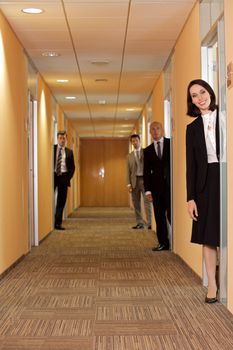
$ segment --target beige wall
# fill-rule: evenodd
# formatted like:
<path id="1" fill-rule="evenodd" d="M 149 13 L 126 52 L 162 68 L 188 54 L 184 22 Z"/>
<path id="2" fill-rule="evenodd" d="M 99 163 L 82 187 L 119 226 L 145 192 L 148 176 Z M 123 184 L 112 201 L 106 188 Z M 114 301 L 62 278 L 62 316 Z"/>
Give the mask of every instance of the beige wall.
<path id="1" fill-rule="evenodd" d="M 17 40 L 14 34 L 0 12 L 0 111 L 2 131 L 0 140 L 1 158 L 0 187 L 0 274 L 4 271 L 19 258 L 28 252 L 28 177 L 27 154 L 27 133 L 26 129 L 27 109 L 27 63 L 21 46 Z"/>
<path id="2" fill-rule="evenodd" d="M 144 149 L 148 144 L 147 143 L 148 138 L 147 125 L 147 110 L 146 106 L 144 106 L 142 116 L 142 134 L 141 145 Z"/>
<path id="3" fill-rule="evenodd" d="M 43 239 L 53 228 L 53 162 L 52 158 L 53 152 L 53 141 L 52 118 L 52 96 L 49 89 L 40 76 L 38 76 L 38 189 L 39 199 L 38 203 L 39 211 L 38 209 L 39 227 L 39 240 Z"/>
<path id="4" fill-rule="evenodd" d="M 163 72 L 162 72 L 159 77 L 154 88 L 152 98 L 152 122 L 156 120 L 157 121 L 161 122 L 162 125 L 164 125 L 164 76 Z"/>
<path id="5" fill-rule="evenodd" d="M 57 104 L 56 103 L 56 107 L 57 121 L 57 130 L 63 130 L 65 129 L 64 124 L 64 113 L 60 106 Z"/>
<path id="6" fill-rule="evenodd" d="M 227 90 L 226 100 L 227 104 L 227 136 L 228 140 L 227 149 L 228 154 L 227 161 L 227 166 L 228 174 L 227 172 L 228 182 L 228 221 L 227 225 L 228 229 L 228 307 L 231 312 L 233 312 L 233 256 L 232 252 L 233 248 L 233 218 L 232 214 L 233 210 L 233 205 L 232 201 L 233 195 L 233 142 L 232 138 L 233 130 L 233 88 Z M 233 4 L 232 0 L 225 0 L 225 10 L 224 8 L 225 16 L 225 32 L 226 54 L 226 65 L 233 61 L 233 43 L 232 39 L 233 25 L 232 18 L 233 8 Z"/>
<path id="7" fill-rule="evenodd" d="M 68 190 L 68 194 L 66 207 L 67 211 L 67 215 L 71 214 L 76 207 L 77 209 L 77 187 L 78 189 L 77 182 L 77 154 L 76 149 L 77 151 L 76 142 L 76 132 L 74 128 L 73 127 L 72 122 L 68 121 L 67 122 L 67 134 L 68 138 L 67 143 L 67 147 L 68 147 L 73 150 L 74 155 L 74 159 L 76 167 L 76 169 L 73 177 L 71 181 L 71 186 Z"/>
<path id="8" fill-rule="evenodd" d="M 173 227 L 174 245 L 174 250 L 198 275 L 202 275 L 202 246 L 190 243 L 191 231 L 191 221 L 188 216 L 186 205 L 186 164 L 185 139 L 186 125 L 193 120 L 186 116 L 186 92 L 188 83 L 193 79 L 200 77 L 200 51 L 199 28 L 199 5 L 196 4 L 176 44 L 172 62 L 172 92 L 174 125 L 173 136 L 173 217 L 174 223 Z"/>

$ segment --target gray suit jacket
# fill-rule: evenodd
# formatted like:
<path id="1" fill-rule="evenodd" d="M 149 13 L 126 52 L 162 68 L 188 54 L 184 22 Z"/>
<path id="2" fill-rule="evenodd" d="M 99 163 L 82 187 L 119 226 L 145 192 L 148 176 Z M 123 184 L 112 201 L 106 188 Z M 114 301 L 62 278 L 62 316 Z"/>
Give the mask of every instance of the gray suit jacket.
<path id="1" fill-rule="evenodd" d="M 136 181 L 137 165 L 134 152 L 133 150 L 128 156 L 127 176 L 127 184 L 131 184 L 132 188 L 135 188 L 136 186 Z M 142 162 L 144 157 L 143 153 L 143 149 L 141 147 L 140 154 L 140 160 L 142 157 Z"/>

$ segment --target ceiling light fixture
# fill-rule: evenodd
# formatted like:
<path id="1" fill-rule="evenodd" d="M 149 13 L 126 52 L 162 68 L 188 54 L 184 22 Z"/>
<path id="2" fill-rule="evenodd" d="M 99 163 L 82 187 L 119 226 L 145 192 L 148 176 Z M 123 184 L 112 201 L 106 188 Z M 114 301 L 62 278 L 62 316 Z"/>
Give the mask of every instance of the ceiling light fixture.
<path id="1" fill-rule="evenodd" d="M 100 100 L 97 102 L 101 105 L 105 105 L 106 103 L 106 101 L 104 100 Z"/>
<path id="2" fill-rule="evenodd" d="M 60 56 L 60 54 L 56 52 L 52 51 L 45 51 L 47 52 L 43 52 L 42 55 L 42 56 L 47 57 L 56 57 Z"/>
<path id="3" fill-rule="evenodd" d="M 104 78 L 98 78 L 94 80 L 96 81 L 94 82 L 107 82 L 108 80 Z"/>
<path id="4" fill-rule="evenodd" d="M 110 63 L 110 61 L 106 59 L 102 60 L 92 60 L 91 63 L 95 65 L 105 65 Z"/>
<path id="5" fill-rule="evenodd" d="M 25 8 L 21 10 L 23 13 L 30 14 L 39 14 L 43 12 L 44 12 L 44 10 L 37 8 Z"/>
<path id="6" fill-rule="evenodd" d="M 73 100 L 77 98 L 74 96 L 66 96 L 65 98 L 69 100 Z"/>
<path id="7" fill-rule="evenodd" d="M 65 83 L 69 81 L 68 79 L 57 79 L 57 82 L 60 83 Z"/>
<path id="8" fill-rule="evenodd" d="M 126 108 L 126 111 L 134 111 L 136 109 L 132 108 Z"/>

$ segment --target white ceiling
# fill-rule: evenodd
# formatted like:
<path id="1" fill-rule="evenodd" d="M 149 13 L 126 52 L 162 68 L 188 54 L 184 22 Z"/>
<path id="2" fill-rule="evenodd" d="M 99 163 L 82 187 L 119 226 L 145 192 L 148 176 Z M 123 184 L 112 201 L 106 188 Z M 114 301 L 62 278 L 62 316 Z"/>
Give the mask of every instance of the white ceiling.
<path id="1" fill-rule="evenodd" d="M 128 137 L 132 131 L 152 90 L 155 83 L 196 0 L 64 0 L 15 1 L 11 0 L 5 1 L 0 0 L 0 8 L 12 27 L 25 49 L 61 106 L 67 118 L 71 119 L 81 137 L 109 137 L 113 136 Z M 35 15 L 24 13 L 20 10 L 27 7 L 43 8 L 44 13 Z M 43 51 L 55 51 L 59 53 L 59 57 L 42 57 Z M 69 79 L 69 83 L 58 83 L 56 79 Z M 65 96 L 77 96 L 76 100 L 66 100 Z M 93 64 L 92 61 L 104 61 L 108 64 Z M 99 104 L 99 100 L 105 100 L 106 104 Z M 96 79 L 105 79 L 108 81 L 96 81 Z M 133 111 L 127 111 L 126 108 L 133 108 Z"/>

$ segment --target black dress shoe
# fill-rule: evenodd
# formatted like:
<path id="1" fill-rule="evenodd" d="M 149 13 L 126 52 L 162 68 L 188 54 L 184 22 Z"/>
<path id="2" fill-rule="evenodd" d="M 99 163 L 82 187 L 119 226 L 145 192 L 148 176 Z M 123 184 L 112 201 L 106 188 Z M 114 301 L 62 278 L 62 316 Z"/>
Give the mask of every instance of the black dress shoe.
<path id="1" fill-rule="evenodd" d="M 216 294 L 216 297 L 210 298 L 209 299 L 206 295 L 205 302 L 205 303 L 212 304 L 217 302 L 218 301 L 217 296 Z"/>
<path id="2" fill-rule="evenodd" d="M 144 225 L 142 224 L 137 224 L 137 225 L 132 227 L 132 229 L 143 229 L 144 227 Z"/>
<path id="3" fill-rule="evenodd" d="M 205 301 L 205 303 L 212 304 L 217 302 L 218 300 L 217 295 L 218 297 L 218 290 L 217 288 L 216 295 L 215 297 L 210 298 L 206 296 Z"/>
<path id="4" fill-rule="evenodd" d="M 60 225 L 55 225 L 55 229 L 58 230 L 65 230 L 65 228 Z"/>
<path id="5" fill-rule="evenodd" d="M 152 251 L 158 251 L 169 250 L 169 247 L 163 244 L 160 244 L 156 247 L 152 248 Z"/>

